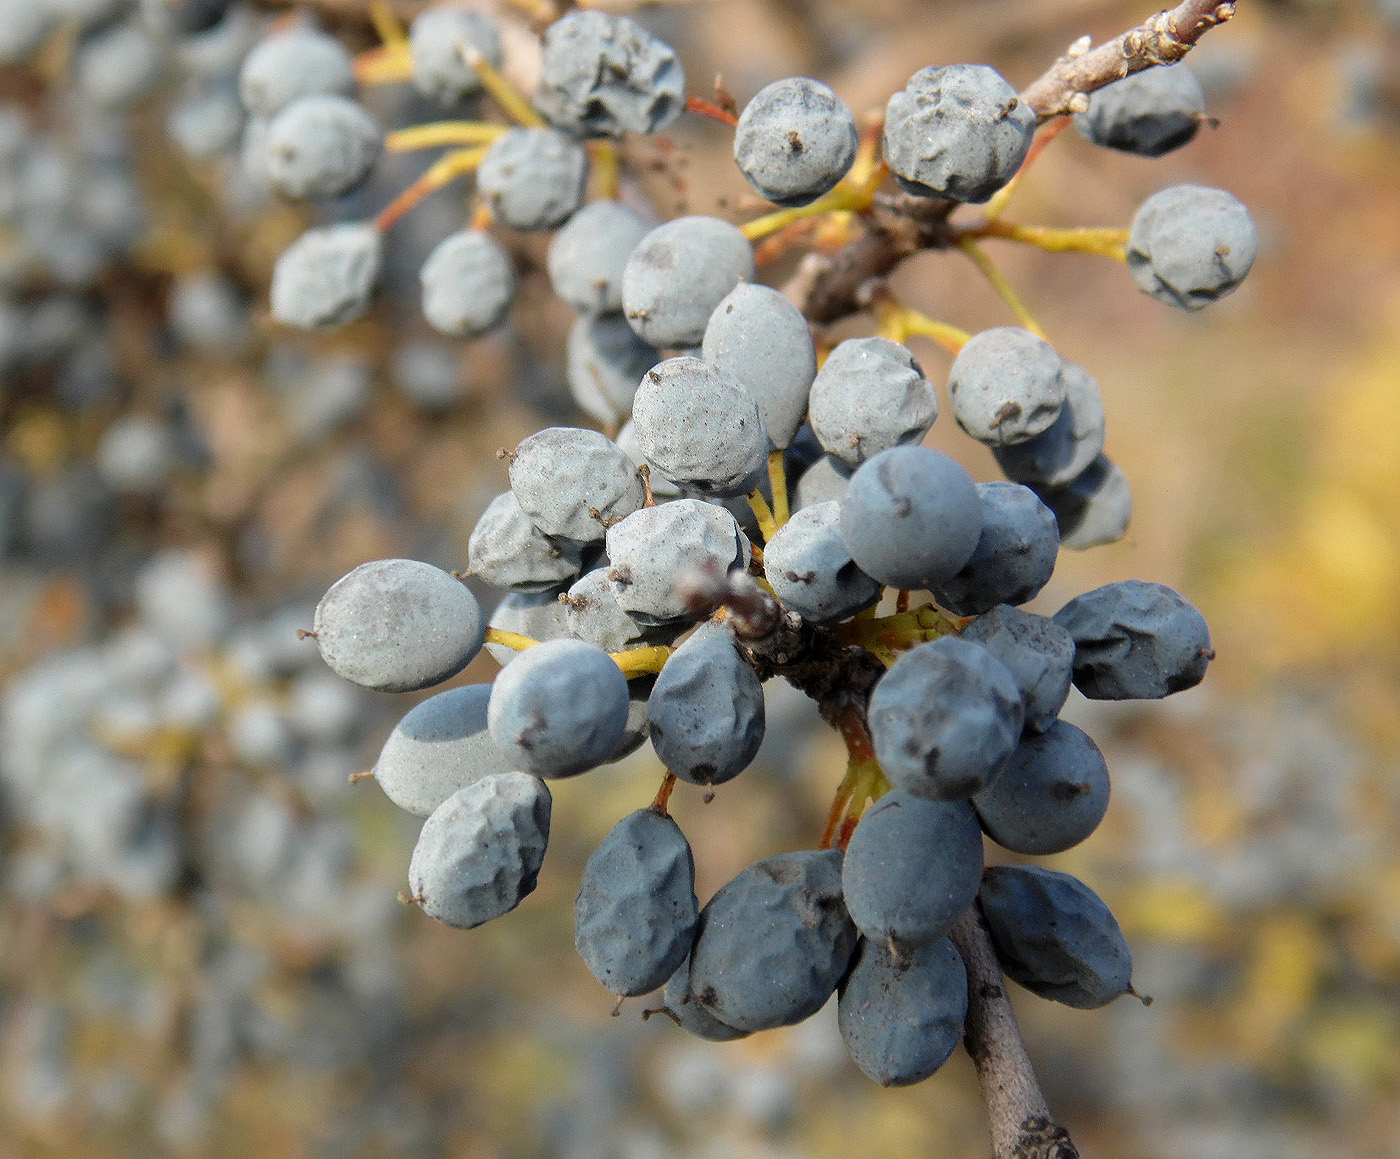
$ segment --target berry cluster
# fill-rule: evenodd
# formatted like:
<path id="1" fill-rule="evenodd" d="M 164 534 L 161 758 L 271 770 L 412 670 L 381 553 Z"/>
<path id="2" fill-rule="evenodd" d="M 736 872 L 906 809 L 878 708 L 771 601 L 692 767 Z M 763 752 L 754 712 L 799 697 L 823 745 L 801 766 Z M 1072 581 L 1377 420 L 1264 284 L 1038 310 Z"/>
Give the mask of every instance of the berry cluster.
<path id="1" fill-rule="evenodd" d="M 1022 865 L 984 867 L 983 834 L 1016 855 L 1056 854 L 1088 838 L 1108 809 L 1109 770 L 1091 738 L 1058 717 L 1072 684 L 1093 699 L 1156 698 L 1198 684 L 1212 655 L 1205 619 L 1165 585 L 1127 580 L 1079 596 L 1050 618 L 1020 609 L 1048 584 L 1060 548 L 1120 539 L 1131 503 L 1121 472 L 1104 457 L 1105 415 L 1097 383 L 1027 324 L 962 335 L 883 299 L 881 334 L 825 346 L 789 298 L 756 282 L 755 231 L 699 215 L 653 227 L 615 198 L 583 203 L 589 157 L 576 138 L 656 128 L 679 112 L 674 54 L 623 19 L 589 11 L 566 17 L 548 31 L 538 106 L 554 125 L 503 132 L 479 157 L 478 190 L 485 217 L 521 231 L 561 227 L 548 253 L 552 285 L 581 315 L 568 344 L 577 401 L 618 433 L 547 427 L 508 452 L 510 489 L 492 501 L 470 538 L 468 573 L 507 592 L 490 621 L 457 577 L 409 559 L 366 563 L 333 586 L 318 607 L 313 635 L 334 671 L 372 689 L 408 691 L 444 682 L 488 646 L 504 666 L 494 682 L 454 688 L 421 702 L 396 727 L 372 771 L 389 798 L 426 820 L 409 868 L 410 898 L 440 922 L 468 929 L 511 911 L 534 889 L 549 840 L 552 778 L 576 776 L 651 743 L 668 774 L 654 802 L 621 820 L 586 864 L 575 908 L 576 946 L 593 975 L 619 997 L 665 988 L 664 1011 L 696 1036 L 724 1040 L 806 1019 L 839 992 L 841 1029 L 856 1064 L 887 1086 L 918 1082 L 940 1067 L 960 1038 L 969 1003 L 966 969 L 950 934 L 979 911 L 1007 976 L 1046 998 L 1091 1008 L 1131 991 L 1131 956 L 1111 912 L 1086 885 L 1062 873 Z M 848 741 L 851 764 L 817 847 L 759 860 L 700 906 L 690 846 L 666 807 L 677 779 L 713 792 L 750 766 L 765 732 L 763 681 L 780 676 L 810 694 Z M 884 124 L 883 161 L 911 194 L 947 206 L 994 199 L 1026 162 L 1038 118 L 991 68 L 924 69 L 891 102 Z M 826 86 L 798 77 L 765 88 L 737 120 L 735 161 L 757 191 L 793 211 L 816 212 L 861 161 L 854 118 Z M 1143 291 L 1190 310 L 1232 291 L 1247 271 L 1257 246 L 1248 213 L 1225 192 L 1182 185 L 1151 198 L 1118 244 Z M 273 309 L 328 321 L 365 307 L 379 257 L 379 227 L 353 224 L 309 233 L 279 262 Z M 460 336 L 484 332 L 508 310 L 515 272 L 499 246 L 479 224 L 445 240 L 423 266 L 424 312 L 437 328 Z M 1079 119 L 1091 140 L 1152 156 L 1187 141 L 1202 117 L 1179 70 L 1104 90 Z M 1010 482 L 976 483 L 955 460 L 920 445 L 939 415 L 938 393 L 902 337 L 935 332 L 955 354 L 946 388 L 956 425 L 992 450 Z M 974 252 L 982 229 L 946 239 Z"/>
<path id="2" fill-rule="evenodd" d="M 1127 478 L 1105 455 L 1105 410 L 1095 378 L 1056 351 L 981 249 L 992 238 L 1120 260 L 1143 293 L 1191 311 L 1234 291 L 1258 245 L 1248 211 L 1226 192 L 1185 184 L 1150 197 L 1128 230 L 1062 230 L 1008 225 L 1002 214 L 1019 178 L 1071 113 L 1090 142 L 1150 157 L 1181 146 L 1207 121 L 1201 96 L 1185 67 L 1149 68 L 1053 107 L 1024 97 L 990 67 L 966 64 L 921 69 L 865 128 L 826 84 L 798 76 L 763 87 L 744 108 L 690 98 L 676 52 L 629 19 L 575 10 L 542 31 L 538 87 L 528 99 L 507 81 L 507 40 L 494 16 L 446 5 L 426 9 L 405 30 L 378 8 L 382 47 L 358 54 L 307 23 L 263 23 L 222 0 L 77 5 L 69 63 L 76 88 L 99 105 L 122 106 L 179 73 L 167 127 L 189 157 L 221 166 L 229 205 L 306 200 L 311 225 L 277 260 L 269 296 L 276 321 L 308 330 L 363 317 L 392 279 L 405 217 L 446 184 L 472 176 L 475 210 L 410 259 L 427 324 L 449 338 L 474 339 L 503 325 L 523 282 L 518 234 L 555 231 L 543 264 L 555 293 L 578 313 L 567 347 L 573 400 L 607 432 L 549 426 L 509 452 L 510 489 L 492 501 L 470 538 L 469 575 L 507 593 L 488 618 L 462 578 L 412 560 L 380 560 L 352 571 L 321 600 L 312 629 L 327 665 L 352 682 L 381 691 L 419 691 L 455 677 L 485 646 L 503 665 L 498 678 L 426 698 L 392 732 L 373 771 L 390 798 L 425 821 L 409 870 L 410 895 L 431 917 L 465 929 L 510 911 L 533 889 L 549 842 L 551 778 L 576 776 L 649 743 L 669 772 L 654 802 L 623 819 L 589 862 L 577 897 L 577 946 L 589 969 L 620 997 L 664 988 L 667 1013 L 702 1038 L 731 1038 L 806 1018 L 839 991 L 841 1029 L 859 1066 L 884 1084 L 915 1082 L 936 1070 L 961 1034 L 970 999 L 959 927 L 984 920 L 1005 973 L 1036 992 L 1079 1006 L 1097 1006 L 1131 989 L 1129 955 L 1110 913 L 1084 884 L 1028 865 L 984 867 L 983 834 L 1018 856 L 1060 852 L 1089 836 L 1108 807 L 1108 769 L 1091 739 L 1058 717 L 1072 683 L 1090 698 L 1155 698 L 1199 682 L 1211 653 L 1205 621 L 1170 588 L 1131 580 L 1079 596 L 1051 618 L 1022 610 L 1048 583 L 1059 551 L 1121 539 L 1131 512 Z M 749 767 L 764 735 L 764 682 L 781 676 L 814 698 L 849 747 L 851 766 L 813 848 L 758 861 L 700 907 L 689 844 L 666 808 L 677 779 L 712 793 Z M 22 244 L 18 273 L 39 287 L 0 319 L 6 365 L 31 362 L 69 287 L 87 287 L 140 233 L 129 159 L 93 141 L 66 167 L 24 125 L 2 125 L 0 151 L 17 176 L 0 214 Z M 664 131 L 688 108 L 732 124 L 734 162 L 755 193 L 779 208 L 741 225 L 698 214 L 659 224 L 629 178 L 628 135 Z M 903 256 L 897 245 L 962 252 L 988 274 L 1019 322 L 968 333 L 904 307 L 880 280 Z M 190 348 L 235 351 L 248 343 L 248 320 L 230 283 L 193 272 L 174 285 L 171 327 Z M 139 418 L 112 426 L 98 466 L 123 494 L 154 495 L 180 458 L 175 425 Z M 109 775 L 88 819 L 111 863 L 79 868 L 118 884 L 157 815 L 124 772 Z M 989 449 L 1008 481 L 976 483 L 953 459 L 920 445 L 939 416 L 939 392 L 906 342 L 926 336 L 954 357 L 944 397 L 958 427 Z M 295 392 L 308 438 L 365 405 L 366 374 L 348 365 Z M 395 376 L 432 406 L 456 388 L 450 347 L 420 343 L 402 348 Z M 31 57 L 56 28 L 49 11 L 5 6 L 0 58 Z M 402 82 L 449 119 L 402 126 L 368 89 Z M 374 212 L 387 161 L 413 150 L 443 150 L 414 183 Z M 761 285 L 760 270 L 809 242 L 806 293 Z M 256 764 L 276 757 L 266 718 L 233 730 Z M 835 343 L 821 325 L 860 307 L 877 332 Z M 867 256 L 830 308 L 833 254 Z M 480 120 L 484 93 L 513 123 Z M 176 872 L 173 860 L 152 869 L 158 893 Z M 290 730 L 284 749 L 316 743 Z"/>

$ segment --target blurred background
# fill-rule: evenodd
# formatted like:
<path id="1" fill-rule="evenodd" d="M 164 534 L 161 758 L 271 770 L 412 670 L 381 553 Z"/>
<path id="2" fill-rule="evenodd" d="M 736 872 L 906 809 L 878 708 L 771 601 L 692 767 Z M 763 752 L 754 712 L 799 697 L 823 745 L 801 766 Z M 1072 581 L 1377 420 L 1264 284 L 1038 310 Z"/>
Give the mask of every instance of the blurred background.
<path id="1" fill-rule="evenodd" d="M 464 934 L 397 903 L 418 825 L 369 782 L 348 786 L 415 698 L 361 692 L 332 676 L 298 634 L 327 585 L 363 560 L 400 555 L 463 569 L 471 527 L 507 478 L 496 452 L 543 425 L 584 422 L 566 386 L 562 341 L 573 318 L 541 275 L 547 237 L 502 234 L 526 275 L 509 325 L 470 345 L 437 337 L 418 316 L 416 272 L 429 248 L 471 212 L 460 189 L 435 195 L 393 232 L 379 304 L 366 320 L 326 334 L 294 334 L 266 317 L 270 266 L 312 216 L 269 195 L 238 157 L 244 123 L 230 78 L 276 10 L 237 6 L 201 37 L 160 43 L 123 0 L 46 0 L 54 27 L 35 56 L 13 49 L 23 4 L 0 3 L 0 74 L 0 826 L 0 1155 L 460 1156 L 464 1159 L 757 1159 L 988 1154 L 984 1115 L 965 1056 L 917 1088 L 880 1091 L 846 1060 L 831 1009 L 801 1027 L 722 1046 L 689 1039 L 637 998 L 614 1008 L 572 950 L 572 901 L 583 862 L 617 818 L 651 800 L 661 772 L 648 751 L 555 788 L 554 835 L 538 890 L 510 917 Z M 1400 1156 L 1400 385 L 1400 7 L 1390 1 L 1247 2 L 1190 57 L 1220 125 L 1159 162 L 1106 152 L 1067 132 L 1046 152 L 1007 212 L 1025 224 L 1125 226 L 1148 193 L 1183 180 L 1226 187 L 1253 208 L 1264 244 L 1252 275 L 1232 298 L 1190 317 L 1145 298 L 1112 262 L 988 244 L 1059 350 L 1098 376 L 1109 414 L 1108 452 L 1130 478 L 1137 503 L 1128 541 L 1062 559 L 1037 611 L 1112 579 L 1170 583 L 1207 613 L 1219 655 L 1203 687 L 1156 704 L 1069 704 L 1108 757 L 1115 799 L 1097 835 L 1049 864 L 1079 874 L 1113 906 L 1134 949 L 1136 987 L 1157 1000 L 1085 1013 L 1014 995 L 1047 1095 L 1087 1156 Z M 678 49 L 696 95 L 718 74 L 741 104 L 773 78 L 819 75 L 862 114 L 928 64 L 985 61 L 1022 87 L 1082 33 L 1106 39 L 1149 14 L 1121 0 L 695 0 L 631 13 Z M 756 766 L 709 804 L 678 791 L 672 809 L 695 847 L 701 899 L 755 858 L 816 842 L 845 752 L 799 693 L 770 685 L 768 738 Z M 686 116 L 660 142 L 630 142 L 626 157 L 659 211 L 757 215 L 719 124 Z M 900 300 L 971 331 L 1012 322 L 1006 307 L 958 255 L 921 254 L 892 280 Z M 384 158 L 369 186 L 321 214 L 349 221 L 372 214 L 427 165 L 415 155 Z M 384 125 L 439 118 L 402 85 L 364 94 Z M 928 439 L 989 481 L 996 464 L 945 416 Z M 520 9 L 506 9 L 508 71 L 528 86 L 533 44 Z M 375 44 L 363 12 L 339 0 L 319 17 L 357 50 Z M 925 372 L 941 386 L 949 358 L 916 337 Z M 484 654 L 457 681 L 490 681 L 496 665 Z"/>

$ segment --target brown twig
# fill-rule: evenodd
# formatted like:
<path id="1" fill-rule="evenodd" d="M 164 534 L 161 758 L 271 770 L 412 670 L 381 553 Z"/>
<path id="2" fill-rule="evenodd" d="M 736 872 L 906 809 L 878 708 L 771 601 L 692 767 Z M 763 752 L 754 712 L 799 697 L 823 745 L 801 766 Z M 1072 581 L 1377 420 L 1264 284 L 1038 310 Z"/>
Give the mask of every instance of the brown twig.
<path id="1" fill-rule="evenodd" d="M 809 253 L 783 292 L 816 324 L 825 326 L 863 309 L 862 289 L 872 280 L 888 276 L 903 260 L 924 249 L 947 248 L 951 241 L 947 220 L 958 203 L 901 194 L 879 196 L 866 220 L 865 232 L 832 254 Z M 1083 39 L 1021 93 L 1019 99 L 1034 109 L 1041 122 L 1077 109 L 1087 94 L 1132 72 L 1182 59 L 1206 31 L 1234 16 L 1235 0 L 1188 0 L 1159 14 L 1095 49 Z"/>
<path id="2" fill-rule="evenodd" d="M 1174 8 L 1159 13 L 1112 40 L 1091 50 L 1085 41 L 1080 41 L 1019 95 L 1021 100 L 1035 111 L 1041 121 L 1063 114 L 1081 111 L 1086 95 L 1126 76 L 1154 66 L 1179 62 L 1207 30 L 1230 19 L 1235 13 L 1235 0 L 1184 0 Z"/>
<path id="3" fill-rule="evenodd" d="M 976 1068 L 981 1093 L 987 1109 L 995 1159 L 1078 1159 L 1078 1152 L 1066 1129 L 1053 1119 L 1037 1081 L 1004 986 L 1003 977 L 979 905 L 974 902 L 949 935 L 963 959 L 968 972 L 969 1008 L 964 1033 L 964 1045 Z"/>

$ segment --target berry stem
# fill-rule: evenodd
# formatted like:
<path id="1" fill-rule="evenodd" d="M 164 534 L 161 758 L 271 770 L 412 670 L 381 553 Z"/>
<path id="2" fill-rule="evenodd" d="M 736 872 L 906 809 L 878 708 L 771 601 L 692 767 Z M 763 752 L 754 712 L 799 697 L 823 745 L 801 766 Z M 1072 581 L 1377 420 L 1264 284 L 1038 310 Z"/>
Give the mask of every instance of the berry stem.
<path id="1" fill-rule="evenodd" d="M 987 1109 L 995 1159 L 1078 1159 L 1078 1153 L 1066 1129 L 1054 1121 L 1034 1073 L 1004 983 L 1003 976 L 979 906 L 975 901 L 949 935 L 967 966 L 969 1005 L 963 1043 L 975 1066 L 983 1099 Z"/>
<path id="2" fill-rule="evenodd" d="M 588 143 L 588 148 L 592 178 L 592 195 L 594 199 L 614 199 L 618 196 L 621 178 L 621 161 L 617 147 L 611 141 L 597 140 Z"/>
<path id="3" fill-rule="evenodd" d="M 677 782 L 677 776 L 668 770 L 650 807 L 663 816 L 668 816 L 668 807 L 670 798 Z"/>
<path id="4" fill-rule="evenodd" d="M 498 644 L 515 651 L 522 651 L 537 645 L 540 641 L 521 634 L 507 631 L 493 627 L 488 627 L 485 634 L 485 642 Z"/>
<path id="5" fill-rule="evenodd" d="M 756 241 L 801 220 L 839 211 L 868 212 L 873 204 L 876 191 L 889 171 L 881 161 L 863 181 L 854 181 L 849 176 L 834 189 L 807 205 L 777 210 L 746 223 L 740 229 L 750 241 Z"/>
<path id="6" fill-rule="evenodd" d="M 385 138 L 384 147 L 386 152 L 402 152 L 419 149 L 446 146 L 463 146 L 486 145 L 492 143 L 507 131 L 506 126 L 481 122 L 461 121 L 443 121 L 420 124 L 391 132 Z"/>
<path id="7" fill-rule="evenodd" d="M 382 0 L 370 0 L 368 7 L 368 14 L 377 34 L 385 45 L 408 45 L 409 39 L 405 27 L 391 7 Z"/>
<path id="8" fill-rule="evenodd" d="M 412 80 L 413 62 L 406 42 L 400 43 L 387 43 L 356 55 L 353 62 L 353 72 L 358 85 L 376 85 L 400 83 Z"/>
<path id="9" fill-rule="evenodd" d="M 783 460 L 784 452 L 776 449 L 769 452 L 768 463 L 768 470 L 773 499 L 772 512 L 775 529 L 780 528 L 787 523 L 790 517 L 790 509 L 786 475 Z"/>
<path id="10" fill-rule="evenodd" d="M 738 119 L 736 115 L 705 99 L 691 95 L 687 97 L 685 107 L 687 111 L 696 113 L 710 118 L 731 127 L 737 127 Z"/>
<path id="11" fill-rule="evenodd" d="M 440 158 L 420 177 L 399 194 L 374 220 L 375 227 L 382 232 L 390 228 L 431 194 L 457 178 L 472 171 L 476 168 L 485 152 L 484 146 L 454 151 Z"/>
<path id="12" fill-rule="evenodd" d="M 972 237 L 964 235 L 957 245 L 974 263 L 1010 308 L 1024 328 L 1042 339 L 1046 339 L 1046 335 L 1018 294 Z"/>
<path id="13" fill-rule="evenodd" d="M 748 502 L 755 516 L 764 539 L 765 544 L 770 541 L 778 528 L 772 511 L 760 490 L 756 489 L 747 495 Z"/>
<path id="14" fill-rule="evenodd" d="M 528 128 L 542 128 L 547 124 L 541 115 L 535 111 L 525 96 L 470 42 L 462 41 L 456 47 L 463 60 L 475 71 L 486 89 L 505 113 L 520 126 Z"/>
<path id="15" fill-rule="evenodd" d="M 876 316 L 879 336 L 898 342 L 905 342 L 909 337 L 917 335 L 929 338 L 954 357 L 972 337 L 967 332 L 950 324 L 937 321 L 912 308 L 901 304 L 883 287 L 872 295 L 870 305 Z"/>
<path id="16" fill-rule="evenodd" d="M 1169 10 L 1158 12 L 1139 25 L 1094 49 L 1085 42 L 1077 43 L 1019 95 L 1021 100 L 1032 108 L 1042 121 L 1084 108 L 1088 94 L 1112 82 L 1151 67 L 1179 62 L 1208 30 L 1231 19 L 1235 13 L 1235 0 L 1185 0 Z"/>
<path id="17" fill-rule="evenodd" d="M 1034 245 L 1048 252 L 1077 252 L 1093 254 L 1121 262 L 1126 262 L 1126 245 L 1130 230 L 1108 227 L 1074 227 L 1070 228 L 1022 226 L 997 220 L 989 220 L 960 234 L 962 238 L 999 238 Z"/>
<path id="18" fill-rule="evenodd" d="M 625 650 L 609 654 L 628 679 L 659 673 L 675 649 L 667 646 L 652 646 Z"/>

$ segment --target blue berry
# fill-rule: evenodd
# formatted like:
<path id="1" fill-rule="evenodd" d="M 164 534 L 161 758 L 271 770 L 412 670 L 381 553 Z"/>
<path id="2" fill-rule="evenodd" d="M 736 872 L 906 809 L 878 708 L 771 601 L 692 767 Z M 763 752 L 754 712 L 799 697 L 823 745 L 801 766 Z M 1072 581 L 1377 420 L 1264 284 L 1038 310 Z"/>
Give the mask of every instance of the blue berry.
<path id="1" fill-rule="evenodd" d="M 694 890 L 694 863 L 689 844 L 674 819 L 649 807 L 632 813 L 620 820 L 588 860 L 582 876 L 574 910 L 576 948 L 595 978 L 617 995 L 638 995 L 663 985 L 682 965 L 690 951 L 700 908 Z"/>
<path id="2" fill-rule="evenodd" d="M 1018 742 L 1023 726 L 1023 708 L 1020 691 L 1009 671 L 987 648 L 957 637 L 944 637 L 917 646 L 902 655 L 877 684 L 869 702 L 870 728 L 877 757 L 891 783 L 923 797 L 950 800 L 969 797 L 990 783 Z"/>
<path id="3" fill-rule="evenodd" d="M 1009 978 L 1040 996 L 1083 1010 L 1101 1008 L 1131 988 L 1131 953 L 1109 908 L 1090 888 L 1068 874 L 1031 866 L 993 866 L 986 871 L 979 899 L 1000 965 Z"/>

